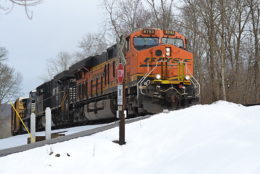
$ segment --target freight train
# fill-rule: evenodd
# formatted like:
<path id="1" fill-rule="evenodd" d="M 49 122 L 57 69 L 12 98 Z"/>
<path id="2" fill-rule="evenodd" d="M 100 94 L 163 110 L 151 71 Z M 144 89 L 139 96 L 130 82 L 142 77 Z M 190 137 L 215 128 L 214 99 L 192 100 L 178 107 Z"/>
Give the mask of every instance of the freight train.
<path id="1" fill-rule="evenodd" d="M 187 41 L 185 37 L 179 33 L 172 30 L 150 29 L 143 29 L 132 33 L 126 37 L 121 37 L 119 43 L 109 47 L 103 54 L 88 57 L 71 66 L 69 69 L 58 74 L 51 80 L 42 84 L 29 94 L 29 98 L 20 98 L 16 100 L 15 107 L 21 116 L 24 122 L 29 126 L 31 113 L 36 113 L 36 124 L 37 130 L 44 128 L 45 118 L 45 109 L 50 106 L 52 114 L 52 124 L 54 128 L 69 126 L 79 124 L 91 123 L 99 120 L 116 119 L 117 103 L 117 67 L 119 63 L 124 63 L 124 90 L 127 116 L 137 116 L 162 112 L 165 109 L 173 110 L 182 107 L 188 106 L 198 101 L 199 85 L 193 75 L 194 71 L 194 65 L 193 54 L 187 50 Z M 12 111 L 12 134 L 14 135 L 23 132 L 23 128 L 14 111 Z"/>

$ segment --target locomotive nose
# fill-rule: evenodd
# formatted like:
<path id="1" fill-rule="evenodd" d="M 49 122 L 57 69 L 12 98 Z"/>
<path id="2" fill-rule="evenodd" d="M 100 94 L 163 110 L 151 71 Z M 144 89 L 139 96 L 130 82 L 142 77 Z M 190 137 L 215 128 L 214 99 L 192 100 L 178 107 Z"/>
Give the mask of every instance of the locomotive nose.
<path id="1" fill-rule="evenodd" d="M 162 46 L 160 47 L 155 49 L 154 54 L 154 56 L 159 57 L 167 57 L 171 56 L 172 48 L 169 46 Z"/>
<path id="2" fill-rule="evenodd" d="M 171 56 L 171 47 L 165 47 L 165 52 L 166 56 Z"/>
<path id="3" fill-rule="evenodd" d="M 161 49 L 157 49 L 155 52 L 155 55 L 159 57 L 160 56 L 162 56 L 162 50 Z"/>

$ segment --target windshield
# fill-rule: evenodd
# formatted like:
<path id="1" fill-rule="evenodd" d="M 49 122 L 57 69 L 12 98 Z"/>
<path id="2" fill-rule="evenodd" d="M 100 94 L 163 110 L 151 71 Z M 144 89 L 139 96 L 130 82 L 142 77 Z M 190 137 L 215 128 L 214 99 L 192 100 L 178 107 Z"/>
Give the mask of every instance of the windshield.
<path id="1" fill-rule="evenodd" d="M 160 45 L 159 44 L 159 38 L 155 37 L 135 37 L 134 40 L 134 45 L 137 50 L 140 50 L 150 48 L 154 46 Z"/>
<path id="2" fill-rule="evenodd" d="M 175 46 L 184 48 L 184 44 L 182 39 L 174 38 L 162 38 L 162 43 L 164 44 L 168 44 L 175 45 Z"/>

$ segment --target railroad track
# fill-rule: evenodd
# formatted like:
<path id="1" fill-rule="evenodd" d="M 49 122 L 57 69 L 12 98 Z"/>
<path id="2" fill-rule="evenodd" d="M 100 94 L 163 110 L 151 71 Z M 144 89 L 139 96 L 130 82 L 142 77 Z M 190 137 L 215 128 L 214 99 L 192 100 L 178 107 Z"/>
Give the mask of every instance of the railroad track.
<path id="1" fill-rule="evenodd" d="M 119 126 L 119 121 L 117 121 L 110 124 L 96 128 L 68 135 L 61 137 L 53 138 L 55 139 L 41 141 L 30 144 L 24 145 L 19 146 L 6 149 L 0 150 L 0 157 L 3 157 L 12 154 L 25 151 L 28 150 L 44 146 L 45 145 L 49 145 L 57 143 L 66 141 L 77 138 L 87 136 L 93 135 L 93 134 L 108 130 Z M 126 124 L 127 124 L 145 119 L 151 117 L 150 115 L 147 116 L 139 117 L 132 119 L 128 119 L 126 120 Z"/>

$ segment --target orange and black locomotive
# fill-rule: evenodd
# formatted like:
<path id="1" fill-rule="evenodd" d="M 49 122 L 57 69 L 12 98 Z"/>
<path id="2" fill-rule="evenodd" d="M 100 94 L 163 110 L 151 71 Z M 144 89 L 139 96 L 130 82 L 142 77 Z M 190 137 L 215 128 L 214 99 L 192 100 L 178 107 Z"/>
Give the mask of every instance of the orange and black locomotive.
<path id="1" fill-rule="evenodd" d="M 112 119 L 116 119 L 117 101 L 117 67 L 119 63 L 124 63 L 125 68 L 124 77 L 126 110 L 128 116 L 136 116 L 148 114 L 153 114 L 161 112 L 165 109 L 171 110 L 190 105 L 198 100 L 199 85 L 193 75 L 194 62 L 192 53 L 187 50 L 187 42 L 184 36 L 172 30 L 148 29 L 144 29 L 132 33 L 126 37 L 121 37 L 120 43 L 113 45 L 100 55 L 92 56 L 88 57 L 73 65 L 67 70 L 55 76 L 52 80 L 40 85 L 28 100 L 28 104 L 35 106 L 35 112 L 37 120 L 37 128 L 40 129 L 44 127 L 44 112 L 46 107 L 50 107 L 52 111 L 52 121 L 54 127 L 62 127 L 72 125 L 92 122 L 97 120 Z M 16 123 L 13 134 L 19 133 L 22 129 Z M 23 117 L 25 121 L 29 122 L 30 115 L 28 114 Z M 12 118 L 15 119 L 14 113 Z"/>

